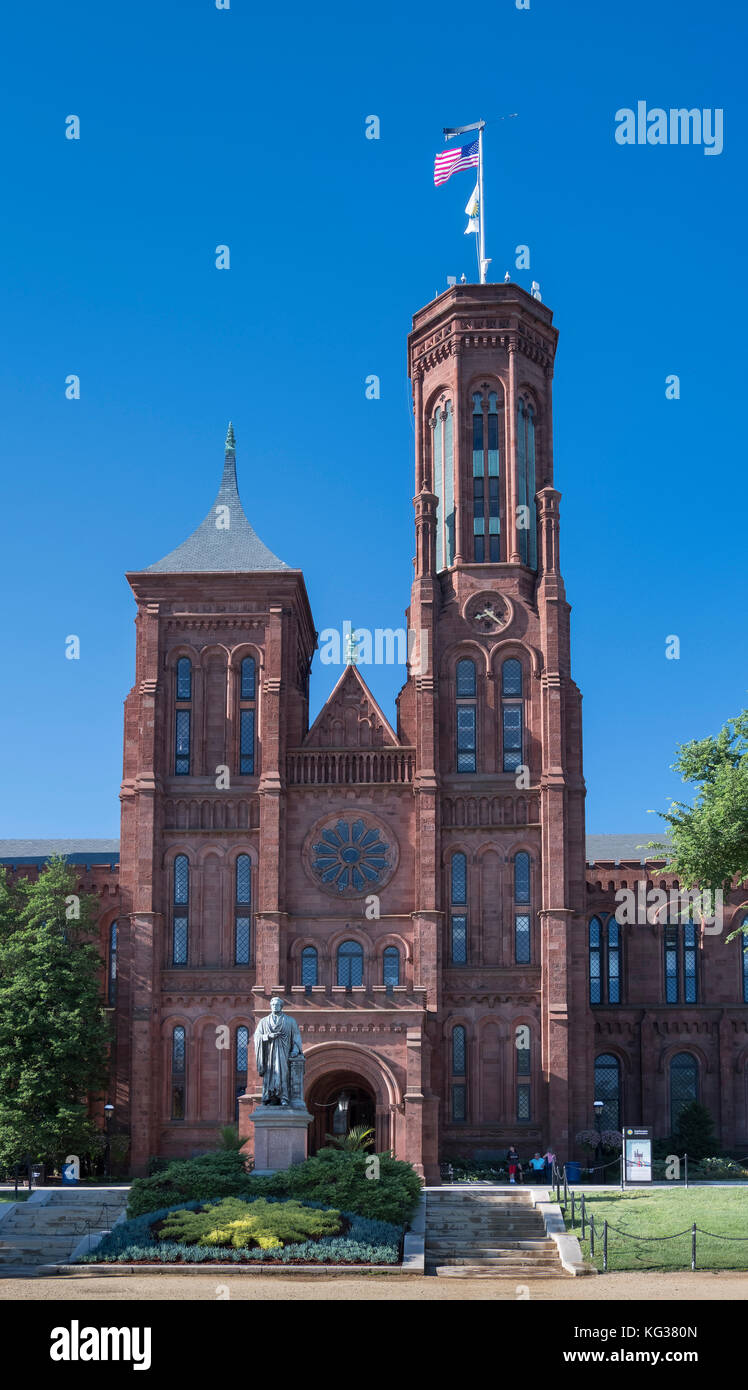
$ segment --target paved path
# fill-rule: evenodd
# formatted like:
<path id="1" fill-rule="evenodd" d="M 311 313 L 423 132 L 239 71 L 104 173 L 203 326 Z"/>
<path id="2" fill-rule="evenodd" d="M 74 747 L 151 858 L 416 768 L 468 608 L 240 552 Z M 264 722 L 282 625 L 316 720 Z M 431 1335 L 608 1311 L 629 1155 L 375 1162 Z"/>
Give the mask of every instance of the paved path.
<path id="1" fill-rule="evenodd" d="M 444 1280 L 433 1277 L 308 1278 L 251 1277 L 222 1272 L 216 1276 L 116 1275 L 99 1277 L 67 1276 L 0 1279 L 0 1300 L 60 1301 L 70 1300 L 114 1302 L 120 1300 L 211 1301 L 223 1296 L 218 1286 L 228 1287 L 230 1300 L 261 1301 L 421 1301 L 449 1300 L 514 1301 L 520 1296 L 510 1281 L 485 1279 Z M 578 1278 L 525 1281 L 531 1298 L 544 1301 L 711 1300 L 748 1300 L 748 1275 L 729 1271 L 654 1275 L 650 1273 L 620 1273 Z"/>

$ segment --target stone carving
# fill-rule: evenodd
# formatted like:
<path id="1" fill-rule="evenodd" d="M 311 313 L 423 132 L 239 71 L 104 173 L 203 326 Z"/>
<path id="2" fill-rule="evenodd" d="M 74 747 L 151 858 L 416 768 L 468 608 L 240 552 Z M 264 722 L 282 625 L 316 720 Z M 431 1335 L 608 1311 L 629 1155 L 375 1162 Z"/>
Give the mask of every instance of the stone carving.
<path id="1" fill-rule="evenodd" d="M 303 1107 L 303 1051 L 301 1035 L 296 1020 L 283 1013 L 283 1001 L 275 996 L 270 1003 L 271 1013 L 258 1023 L 254 1035 L 254 1043 L 257 1071 L 263 1081 L 262 1105 L 277 1105 L 287 1107 L 291 1105 L 292 1092 L 297 1102 L 300 1092 Z M 301 1071 L 297 1065 L 301 1058 Z"/>

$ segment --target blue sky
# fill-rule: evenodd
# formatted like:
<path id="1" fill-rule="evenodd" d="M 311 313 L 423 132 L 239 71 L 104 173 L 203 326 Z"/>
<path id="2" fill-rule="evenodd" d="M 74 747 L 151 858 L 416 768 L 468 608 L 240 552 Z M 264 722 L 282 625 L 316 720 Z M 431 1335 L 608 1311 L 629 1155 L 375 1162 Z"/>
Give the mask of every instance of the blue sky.
<path id="1" fill-rule="evenodd" d="M 745 457 L 739 408 L 745 372 L 745 14 L 737 2 L 708 7 L 686 0 L 607 6 L 535 0 L 527 12 L 504 0 L 466 15 L 439 1 L 424 7 L 287 4 L 263 9 L 241 0 L 218 12 L 213 1 L 42 4 L 8 9 L 3 19 L 4 183 L 0 228 L 3 335 L 0 398 L 3 472 L 0 835 L 117 835 L 123 700 L 133 680 L 134 603 L 123 575 L 166 554 L 201 521 L 217 490 L 227 418 L 235 421 L 241 498 L 260 536 L 289 564 L 303 568 L 318 630 L 350 620 L 370 628 L 401 625 L 411 583 L 413 463 L 405 343 L 412 313 L 463 272 L 474 279 L 474 241 L 463 234 L 471 172 L 435 190 L 431 173 L 443 126 L 486 118 L 486 224 L 492 279 L 538 280 L 561 333 L 554 386 L 556 484 L 562 492 L 562 561 L 572 613 L 574 675 L 583 693 L 588 831 L 640 831 L 682 786 L 670 769 L 677 742 L 712 732 L 748 702 Z M 642 99 L 652 106 L 723 109 L 724 152 L 708 158 L 700 147 L 616 145 L 614 113 Z M 402 669 L 362 668 L 391 719 Z M 314 715 L 340 672 L 317 663 L 312 689 Z M 531 270 L 514 270 L 516 245 L 531 246 Z M 366 374 L 381 377 L 381 400 L 364 399 Z M 231 246 L 231 270 L 215 270 L 216 245 Z M 81 660 L 65 660 L 65 637 L 80 635 Z M 65 377 L 80 376 L 81 400 L 65 400 Z M 381 139 L 363 138 L 367 115 L 380 116 Z M 80 116 L 81 140 L 65 140 L 67 115 Z M 665 378 L 680 376 L 681 399 L 666 401 Z M 665 660 L 667 635 L 680 636 L 680 660 Z"/>

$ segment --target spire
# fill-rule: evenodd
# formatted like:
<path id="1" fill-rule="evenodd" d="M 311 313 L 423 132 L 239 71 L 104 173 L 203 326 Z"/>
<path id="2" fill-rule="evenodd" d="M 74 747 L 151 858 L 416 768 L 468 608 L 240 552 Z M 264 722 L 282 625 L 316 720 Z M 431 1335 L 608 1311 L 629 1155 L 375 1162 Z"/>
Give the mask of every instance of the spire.
<path id="1" fill-rule="evenodd" d="M 269 550 L 256 534 L 243 509 L 238 490 L 236 471 L 236 450 L 233 424 L 229 422 L 225 443 L 225 457 L 222 479 L 213 506 L 201 524 L 184 542 L 162 559 L 147 568 L 150 572 L 177 573 L 198 573 L 276 571 L 287 570 L 288 566 Z"/>

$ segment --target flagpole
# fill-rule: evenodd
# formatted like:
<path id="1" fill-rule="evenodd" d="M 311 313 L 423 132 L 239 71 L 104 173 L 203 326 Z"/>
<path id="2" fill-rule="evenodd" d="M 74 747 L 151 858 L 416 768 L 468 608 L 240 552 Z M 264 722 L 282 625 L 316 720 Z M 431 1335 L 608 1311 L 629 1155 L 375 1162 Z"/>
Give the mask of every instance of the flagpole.
<path id="1" fill-rule="evenodd" d="M 484 212 L 483 160 L 483 129 L 485 123 L 481 121 L 479 131 L 479 242 L 480 246 L 479 255 L 479 263 L 480 283 L 484 284 L 486 280 L 485 239 Z"/>

